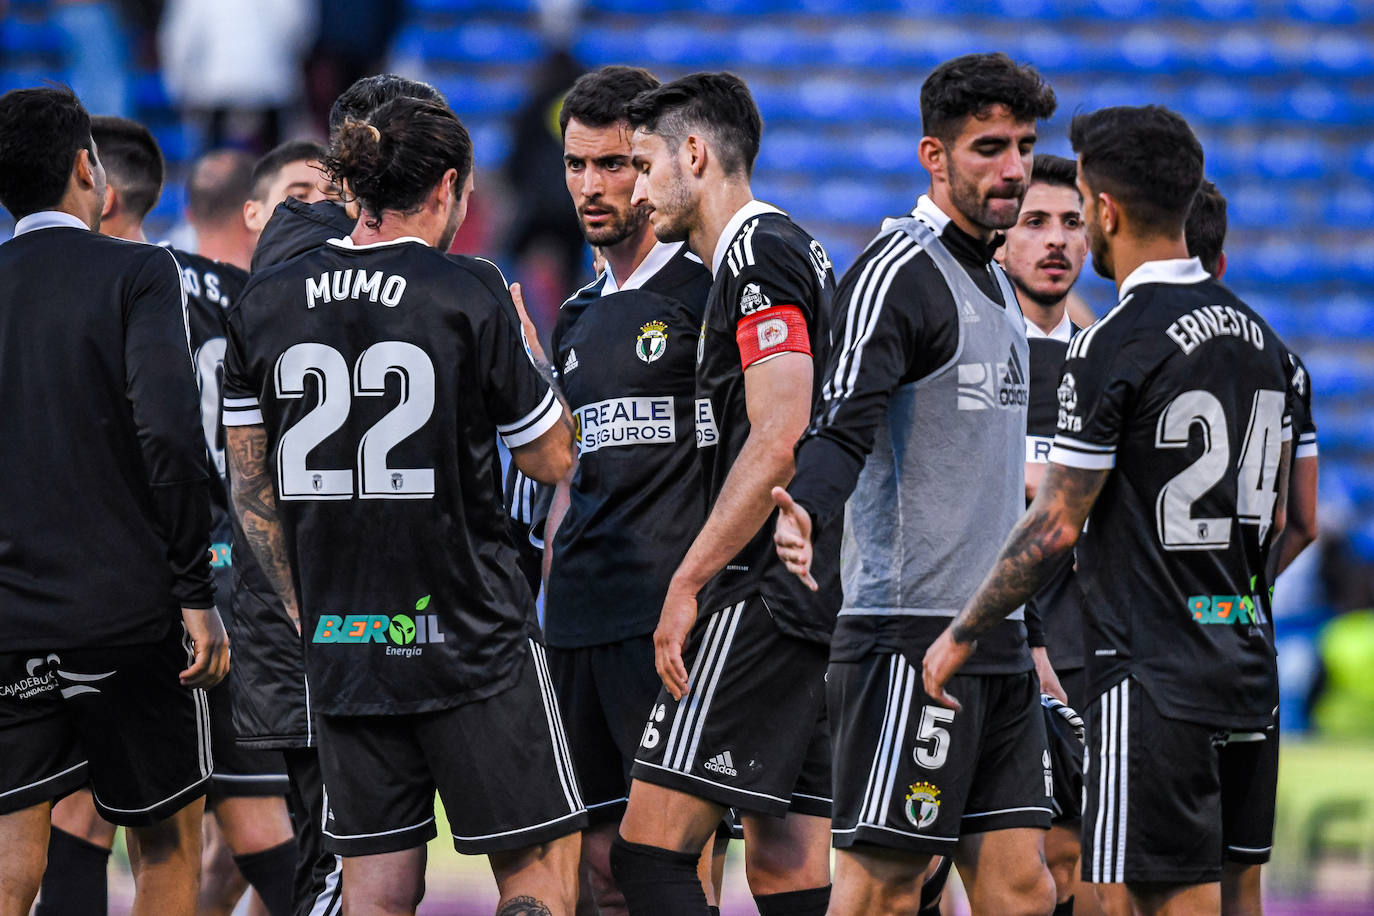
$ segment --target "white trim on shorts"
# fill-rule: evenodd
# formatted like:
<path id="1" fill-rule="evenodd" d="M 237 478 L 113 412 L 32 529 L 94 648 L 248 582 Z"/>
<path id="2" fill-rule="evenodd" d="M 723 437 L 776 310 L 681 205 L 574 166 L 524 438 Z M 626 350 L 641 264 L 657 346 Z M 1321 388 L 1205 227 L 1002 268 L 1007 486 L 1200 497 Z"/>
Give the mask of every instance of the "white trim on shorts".
<path id="1" fill-rule="evenodd" d="M 1052 809 L 1040 806 L 1023 806 L 983 812 L 967 813 L 962 815 L 962 819 L 967 819 L 1012 813 L 1032 811 L 1044 812 L 1053 816 Z"/>
<path id="2" fill-rule="evenodd" d="M 742 601 L 713 615 L 708 620 L 706 633 L 689 674 L 688 703 L 678 702 L 663 754 L 664 765 L 657 768 L 689 776 L 721 674 L 746 603 Z M 762 797 L 773 798 L 762 793 L 749 793 Z M 719 785 L 708 780 L 700 779 L 708 784 Z"/>
<path id="3" fill-rule="evenodd" d="M 211 777 L 207 775 L 201 777 L 191 784 L 152 804 L 142 808 L 128 809 L 117 808 L 104 803 L 94 791 L 94 786 L 91 787 L 92 795 L 98 807 L 110 812 L 121 814 L 137 814 L 146 813 L 187 793 L 208 782 Z"/>
<path id="4" fill-rule="evenodd" d="M 1097 810 L 1093 830 L 1093 854 L 1090 881 L 1094 883 L 1122 883 L 1125 879 L 1125 850 L 1128 825 L 1129 697 L 1130 678 L 1126 678 L 1100 696 L 1100 732 Z"/>
<path id="5" fill-rule="evenodd" d="M 790 805 L 790 799 L 721 783 L 713 780 L 640 759 L 635 759 L 635 766 L 642 766 L 667 772 L 708 785 L 727 790 L 732 793 L 748 795 L 777 802 L 786 805 Z"/>
<path id="6" fill-rule="evenodd" d="M 322 829 L 323 834 L 335 840 L 359 840 L 398 834 L 416 830 L 435 822 L 435 816 L 431 815 L 423 821 L 413 825 L 379 832 L 353 835 L 339 835 L 331 832 L 326 829 Z"/>
<path id="7" fill-rule="evenodd" d="M 83 760 L 79 763 L 65 770 L 20 787 L 0 792 L 0 798 L 2 798 L 37 787 L 60 778 L 80 768 L 88 765 L 88 761 Z"/>
<path id="8" fill-rule="evenodd" d="M 927 840 L 947 842 L 956 842 L 961 838 L 957 836 L 939 836 L 914 832 L 877 824 L 860 823 L 851 828 L 838 829 L 832 828 L 832 835 L 857 833 L 860 829 L 884 831 L 899 836 Z"/>
<path id="9" fill-rule="evenodd" d="M 629 802 L 627 796 L 618 799 L 597 803 L 586 805 L 586 810 L 590 811 L 596 809 Z"/>
<path id="10" fill-rule="evenodd" d="M 471 837 L 459 835 L 455 833 L 451 834 L 455 841 L 469 843 L 521 834 L 542 829 L 569 819 L 576 817 L 585 813 L 585 809 L 580 809 L 541 823 L 486 835 L 473 836 Z"/>

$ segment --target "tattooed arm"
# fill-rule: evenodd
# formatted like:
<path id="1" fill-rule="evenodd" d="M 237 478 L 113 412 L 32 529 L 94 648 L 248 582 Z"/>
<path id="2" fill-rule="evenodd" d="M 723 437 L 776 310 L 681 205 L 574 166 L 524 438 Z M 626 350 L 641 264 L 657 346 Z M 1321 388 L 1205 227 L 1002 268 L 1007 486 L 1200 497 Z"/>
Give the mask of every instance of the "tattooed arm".
<path id="1" fill-rule="evenodd" d="M 290 618 L 299 632 L 300 620 L 294 584 L 267 459 L 267 433 L 262 425 L 226 426 L 226 456 L 228 461 L 232 506 L 250 547 L 263 571 L 281 599 Z"/>
<path id="2" fill-rule="evenodd" d="M 1013 529 L 996 563 L 968 604 L 928 650 L 923 663 L 924 688 L 935 700 L 958 709 L 958 702 L 944 690 L 948 681 L 972 654 L 978 640 L 1036 592 L 1076 542 L 1089 513 L 1111 470 L 1085 470 L 1052 463 L 1048 468 L 1032 505 Z"/>

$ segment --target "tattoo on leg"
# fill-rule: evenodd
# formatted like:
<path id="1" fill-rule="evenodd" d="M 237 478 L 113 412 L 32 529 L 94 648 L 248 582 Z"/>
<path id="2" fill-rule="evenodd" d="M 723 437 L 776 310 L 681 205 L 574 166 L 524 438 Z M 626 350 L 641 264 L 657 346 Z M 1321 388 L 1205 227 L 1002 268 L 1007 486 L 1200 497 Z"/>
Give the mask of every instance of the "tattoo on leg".
<path id="1" fill-rule="evenodd" d="M 519 896 L 506 901 L 498 910 L 496 916 L 552 916 L 552 912 L 548 906 L 536 898 L 529 896 Z"/>

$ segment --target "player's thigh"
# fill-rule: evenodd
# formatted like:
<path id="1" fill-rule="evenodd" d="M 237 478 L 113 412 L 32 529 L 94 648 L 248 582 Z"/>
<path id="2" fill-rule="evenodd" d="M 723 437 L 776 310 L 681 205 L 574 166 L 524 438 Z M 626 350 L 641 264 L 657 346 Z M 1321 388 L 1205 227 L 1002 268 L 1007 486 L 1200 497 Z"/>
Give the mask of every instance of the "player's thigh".
<path id="1" fill-rule="evenodd" d="M 67 707 L 89 762 L 90 785 L 97 810 L 107 821 L 132 828 L 150 825 L 176 814 L 206 792 L 212 767 L 208 705 L 204 690 L 189 690 L 180 684 L 179 675 L 193 660 L 192 646 L 181 623 L 177 620 L 160 640 L 145 645 L 63 651 L 54 665 Z"/>
<path id="2" fill-rule="evenodd" d="M 830 822 L 828 818 L 792 812 L 783 818 L 745 814 L 742 819 L 745 837 L 745 865 L 750 889 L 756 896 L 819 887 L 830 883 Z"/>
<path id="3" fill-rule="evenodd" d="M 1055 905 L 1054 885 L 1043 860 L 1044 829 L 1021 827 L 974 833 L 962 837 L 955 852 L 955 862 L 963 879 L 974 912 L 999 913 L 1049 913 Z"/>
<path id="4" fill-rule="evenodd" d="M 1223 856 L 1220 767 L 1215 729 L 1162 716 L 1140 684 L 1128 678 L 1105 691 L 1086 711 L 1088 737 L 1084 788 L 1085 806 L 1082 833 L 1082 878 L 1094 884 L 1197 885 L 1219 882 Z"/>
<path id="5" fill-rule="evenodd" d="M 544 647 L 531 639 L 516 683 L 495 696 L 419 717 L 421 746 L 431 772 L 435 774 L 457 851 L 468 854 L 489 854 L 547 843 L 581 830 L 588 821 L 545 658 Z"/>
<path id="6" fill-rule="evenodd" d="M 433 805 L 436 784 L 417 733 L 417 715 L 342 716 L 322 715 L 317 717 L 318 754 L 322 784 L 322 831 L 326 850 L 347 858 L 388 856 L 422 846 L 436 835 Z"/>
<path id="7" fill-rule="evenodd" d="M 689 636 L 684 657 L 690 672 L 689 693 L 678 702 L 662 690 L 647 717 L 632 773 L 635 781 L 655 784 L 739 810 L 782 816 L 790 809 L 824 699 L 826 647 L 782 634 L 760 599 L 752 598 L 698 620 Z"/>
<path id="8" fill-rule="evenodd" d="M 0 816 L 48 804 L 70 793 L 88 780 L 86 758 L 61 697 L 54 661 L 57 655 L 44 652 L 0 653 L 0 684 L 5 688 L 0 694 L 0 747 L 6 749 L 0 755 Z"/>
<path id="9" fill-rule="evenodd" d="M 342 911 L 352 913 L 393 913 L 414 912 L 424 895 L 425 884 L 424 880 L 427 850 L 423 845 L 385 853 L 344 857 L 342 868 Z"/>
<path id="10" fill-rule="evenodd" d="M 922 879 L 931 861 L 931 856 L 901 849 L 887 848 L 867 843 L 860 843 L 836 850 L 829 916 L 882 916 L 915 913 L 920 906 Z"/>

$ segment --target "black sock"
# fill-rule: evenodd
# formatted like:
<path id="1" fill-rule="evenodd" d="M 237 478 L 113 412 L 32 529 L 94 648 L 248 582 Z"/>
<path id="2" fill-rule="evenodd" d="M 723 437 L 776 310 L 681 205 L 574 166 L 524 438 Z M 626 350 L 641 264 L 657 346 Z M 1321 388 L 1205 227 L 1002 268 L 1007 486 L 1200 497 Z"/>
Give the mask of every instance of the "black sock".
<path id="1" fill-rule="evenodd" d="M 34 916 L 106 916 L 108 908 L 107 868 L 110 850 L 54 827 L 50 833 L 47 863 Z"/>
<path id="2" fill-rule="evenodd" d="M 1073 916 L 1074 897 L 1071 896 L 1064 901 L 1057 904 L 1053 912 L 1053 916 Z"/>
<path id="3" fill-rule="evenodd" d="M 830 900 L 831 885 L 768 895 L 753 895 L 760 916 L 824 916 Z"/>
<path id="4" fill-rule="evenodd" d="M 296 839 L 292 838 L 282 844 L 256 853 L 233 856 L 233 860 L 246 880 L 258 894 L 271 916 L 291 916 L 294 875 L 298 854 Z"/>
<path id="5" fill-rule="evenodd" d="M 942 893 L 947 883 L 952 866 L 952 856 L 944 856 L 930 877 L 925 880 L 921 888 L 920 901 L 918 916 L 939 916 L 939 905 Z"/>
<path id="6" fill-rule="evenodd" d="M 704 916 L 708 911 L 706 900 L 696 869 L 698 855 L 627 842 L 617 834 L 610 851 L 610 867 L 617 886 L 625 897 L 628 912 L 633 916 Z"/>
<path id="7" fill-rule="evenodd" d="M 721 916 L 721 912 L 719 906 L 708 905 L 707 909 L 710 916 Z"/>

